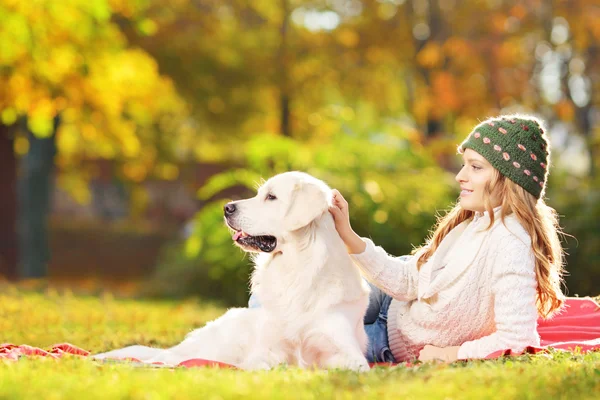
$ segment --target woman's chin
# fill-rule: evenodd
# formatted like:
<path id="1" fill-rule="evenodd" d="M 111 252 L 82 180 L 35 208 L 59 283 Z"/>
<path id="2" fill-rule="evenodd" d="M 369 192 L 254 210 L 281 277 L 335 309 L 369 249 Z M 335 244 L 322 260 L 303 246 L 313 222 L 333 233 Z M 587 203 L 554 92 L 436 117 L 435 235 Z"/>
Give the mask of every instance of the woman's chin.
<path id="1" fill-rule="evenodd" d="M 460 207 L 464 210 L 467 211 L 471 211 L 475 212 L 479 210 L 479 207 L 477 207 L 472 204 L 465 198 L 461 197 L 459 203 Z"/>

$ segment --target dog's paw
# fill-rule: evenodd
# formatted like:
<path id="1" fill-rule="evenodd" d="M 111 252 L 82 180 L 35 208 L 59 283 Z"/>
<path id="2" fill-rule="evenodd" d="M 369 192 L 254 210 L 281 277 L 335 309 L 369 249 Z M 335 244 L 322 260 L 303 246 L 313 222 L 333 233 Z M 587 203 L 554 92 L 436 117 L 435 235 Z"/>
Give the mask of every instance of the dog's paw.
<path id="1" fill-rule="evenodd" d="M 350 370 L 358 372 L 366 372 L 370 370 L 370 367 L 367 361 L 364 357 L 353 357 L 345 355 L 335 355 L 327 360 L 324 366 L 330 369 L 341 369 Z"/>
<path id="2" fill-rule="evenodd" d="M 241 369 L 251 371 L 266 370 L 270 370 L 273 366 L 269 364 L 266 360 L 258 357 L 254 357 L 245 360 L 237 366 Z"/>

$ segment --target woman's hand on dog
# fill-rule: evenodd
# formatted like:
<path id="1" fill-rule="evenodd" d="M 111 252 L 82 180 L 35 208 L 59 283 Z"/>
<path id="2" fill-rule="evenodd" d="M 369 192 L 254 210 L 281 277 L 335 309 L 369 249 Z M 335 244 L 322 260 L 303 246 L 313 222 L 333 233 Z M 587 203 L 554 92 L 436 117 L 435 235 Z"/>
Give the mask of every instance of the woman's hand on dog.
<path id="1" fill-rule="evenodd" d="M 366 244 L 353 230 L 350 224 L 348 203 L 338 190 L 333 189 L 332 205 L 329 210 L 333 217 L 335 222 L 335 226 L 338 233 L 344 242 L 350 254 L 357 254 L 361 253 L 365 250 Z"/>

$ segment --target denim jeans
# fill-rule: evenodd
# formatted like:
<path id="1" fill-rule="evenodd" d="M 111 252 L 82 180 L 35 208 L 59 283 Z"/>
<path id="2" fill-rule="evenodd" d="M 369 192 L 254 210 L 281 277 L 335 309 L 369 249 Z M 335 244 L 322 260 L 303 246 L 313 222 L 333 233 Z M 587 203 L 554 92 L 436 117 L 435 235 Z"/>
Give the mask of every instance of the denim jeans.
<path id="1" fill-rule="evenodd" d="M 389 347 L 387 328 L 387 320 L 389 307 L 391 303 L 392 298 L 370 283 L 371 290 L 368 307 L 363 320 L 366 333 L 368 337 L 368 346 L 366 356 L 368 362 L 396 362 Z M 261 306 L 259 299 L 254 294 L 249 297 L 248 308 L 257 308 Z"/>
<path id="2" fill-rule="evenodd" d="M 368 307 L 363 320 L 365 328 L 369 341 L 366 357 L 369 362 L 391 362 L 395 363 L 396 361 L 389 347 L 387 327 L 388 313 L 392 298 L 375 286 L 369 283 L 371 290 Z"/>

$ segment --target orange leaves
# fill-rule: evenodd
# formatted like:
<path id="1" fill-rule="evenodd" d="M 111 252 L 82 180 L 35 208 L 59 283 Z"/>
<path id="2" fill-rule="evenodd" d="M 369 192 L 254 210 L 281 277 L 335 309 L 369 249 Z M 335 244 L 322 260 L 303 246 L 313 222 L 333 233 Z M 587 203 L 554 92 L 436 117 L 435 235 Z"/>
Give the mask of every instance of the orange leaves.
<path id="1" fill-rule="evenodd" d="M 444 57 L 441 46 L 437 42 L 431 41 L 425 45 L 423 49 L 417 54 L 417 61 L 422 67 L 431 69 L 438 67 L 443 63 Z"/>
<path id="2" fill-rule="evenodd" d="M 554 105 L 554 109 L 557 115 L 562 121 L 569 122 L 573 120 L 575 113 L 575 108 L 572 102 L 568 100 L 564 99 Z"/>
<path id="3" fill-rule="evenodd" d="M 458 112 L 463 102 L 461 95 L 462 91 L 458 87 L 457 78 L 450 73 L 443 71 L 432 72 L 431 79 L 431 87 L 420 87 L 415 96 L 412 109 L 412 113 L 419 124 L 424 124 L 430 117 L 441 118 L 446 114 L 450 112 Z"/>
<path id="4" fill-rule="evenodd" d="M 438 72 L 433 75 L 432 82 L 433 91 L 436 107 L 432 110 L 435 114 L 440 116 L 448 112 L 457 112 L 461 104 L 460 93 L 455 77 L 450 72 Z"/>
<path id="5" fill-rule="evenodd" d="M 522 4 L 515 4 L 510 10 L 510 15 L 519 19 L 522 19 L 527 15 L 528 11 L 526 7 Z"/>
<path id="6" fill-rule="evenodd" d="M 503 66 L 510 66 L 523 64 L 529 61 L 531 55 L 526 54 L 522 42 L 522 38 L 515 38 L 509 39 L 503 41 L 498 45 L 496 53 L 499 63 Z"/>
<path id="7" fill-rule="evenodd" d="M 477 66 L 477 54 L 471 43 L 467 40 L 459 37 L 450 37 L 443 43 L 443 51 L 446 56 L 451 62 L 454 67 L 470 70 Z"/>

